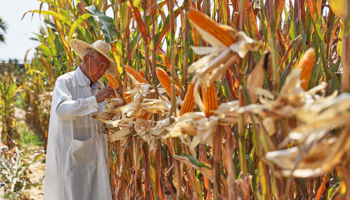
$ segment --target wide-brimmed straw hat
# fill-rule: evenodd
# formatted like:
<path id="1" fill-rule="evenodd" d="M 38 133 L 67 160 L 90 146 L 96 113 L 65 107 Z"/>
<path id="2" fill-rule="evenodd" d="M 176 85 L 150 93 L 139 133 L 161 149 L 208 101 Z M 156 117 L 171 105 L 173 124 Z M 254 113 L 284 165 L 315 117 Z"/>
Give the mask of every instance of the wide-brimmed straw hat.
<path id="1" fill-rule="evenodd" d="M 76 52 L 81 59 L 83 59 L 82 57 L 86 49 L 90 48 L 95 50 L 108 59 L 110 64 L 109 65 L 108 70 L 107 68 L 106 73 L 116 76 L 115 69 L 114 61 L 109 55 L 109 44 L 104 41 L 100 40 L 95 41 L 92 45 L 91 43 L 91 45 L 81 40 L 73 39 L 71 39 L 69 45 L 70 43 L 71 48 Z"/>

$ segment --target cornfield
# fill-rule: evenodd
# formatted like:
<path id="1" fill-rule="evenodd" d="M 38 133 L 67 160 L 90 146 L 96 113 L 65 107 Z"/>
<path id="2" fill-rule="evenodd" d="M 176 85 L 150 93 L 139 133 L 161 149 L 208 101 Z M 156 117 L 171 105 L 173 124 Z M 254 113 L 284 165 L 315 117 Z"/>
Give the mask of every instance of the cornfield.
<path id="1" fill-rule="evenodd" d="M 110 54 L 115 60 L 117 76 L 107 75 L 102 80 L 116 89 L 116 97 L 109 100 L 104 110 L 93 116 L 105 123 L 109 138 L 109 149 L 110 181 L 114 199 L 345 199 L 350 199 L 350 97 L 349 93 L 350 29 L 350 1 L 346 0 L 188 0 L 112 0 L 108 1 L 96 0 L 39 0 L 43 3 L 38 10 L 31 10 L 23 15 L 38 13 L 45 19 L 43 26 L 33 39 L 41 43 L 36 48 L 35 59 L 26 62 L 27 81 L 36 80 L 26 93 L 44 96 L 49 92 L 58 76 L 75 69 L 82 62 L 69 46 L 70 39 L 78 39 L 91 43 L 102 38 L 111 45 Z M 41 98 L 40 102 L 46 105 L 48 98 Z M 32 104 L 43 113 L 44 108 Z"/>

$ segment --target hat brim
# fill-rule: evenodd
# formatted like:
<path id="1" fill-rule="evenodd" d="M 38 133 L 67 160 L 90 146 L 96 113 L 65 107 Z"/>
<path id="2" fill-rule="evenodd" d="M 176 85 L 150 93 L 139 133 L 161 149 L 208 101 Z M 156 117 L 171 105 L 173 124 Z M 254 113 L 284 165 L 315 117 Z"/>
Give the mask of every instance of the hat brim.
<path id="1" fill-rule="evenodd" d="M 115 70 L 115 66 L 114 61 L 109 55 L 107 55 L 98 49 L 85 42 L 81 40 L 73 39 L 71 39 L 69 43 L 71 47 L 77 54 L 81 59 L 83 59 L 82 57 L 86 49 L 91 48 L 89 49 L 93 49 L 98 52 L 102 55 L 107 59 L 108 59 L 109 63 L 110 63 L 108 68 L 106 71 L 106 73 L 116 76 Z"/>

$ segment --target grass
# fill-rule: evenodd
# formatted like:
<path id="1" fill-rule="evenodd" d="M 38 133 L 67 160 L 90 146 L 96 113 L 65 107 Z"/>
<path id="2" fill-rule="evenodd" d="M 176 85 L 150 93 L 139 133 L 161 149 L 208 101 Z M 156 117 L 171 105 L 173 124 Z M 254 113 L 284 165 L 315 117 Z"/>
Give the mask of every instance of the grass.
<path id="1" fill-rule="evenodd" d="M 19 141 L 22 146 L 34 145 L 37 146 L 43 146 L 44 144 L 44 143 L 41 139 L 39 135 L 38 135 L 32 130 L 27 127 L 25 123 L 17 123 L 19 124 L 18 129 L 18 131 L 20 135 L 20 137 Z"/>

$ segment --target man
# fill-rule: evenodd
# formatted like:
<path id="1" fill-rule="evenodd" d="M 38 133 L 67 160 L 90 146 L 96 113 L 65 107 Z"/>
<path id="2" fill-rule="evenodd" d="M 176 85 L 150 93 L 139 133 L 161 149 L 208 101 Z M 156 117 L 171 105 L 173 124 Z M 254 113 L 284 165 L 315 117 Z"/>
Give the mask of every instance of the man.
<path id="1" fill-rule="evenodd" d="M 114 61 L 108 56 L 109 48 L 109 44 L 103 41 L 99 40 L 91 45 L 79 40 L 73 40 L 69 43 L 73 49 L 82 59 L 82 64 L 74 71 L 65 74 L 59 77 L 56 82 L 53 93 L 48 138 L 47 154 L 44 187 L 44 200 L 108 200 L 112 198 L 110 189 L 107 148 L 108 135 L 103 133 L 103 123 L 91 117 L 91 115 L 103 109 L 107 99 L 111 98 L 115 93 L 112 87 L 105 87 L 99 80 L 106 71 L 114 75 Z"/>

